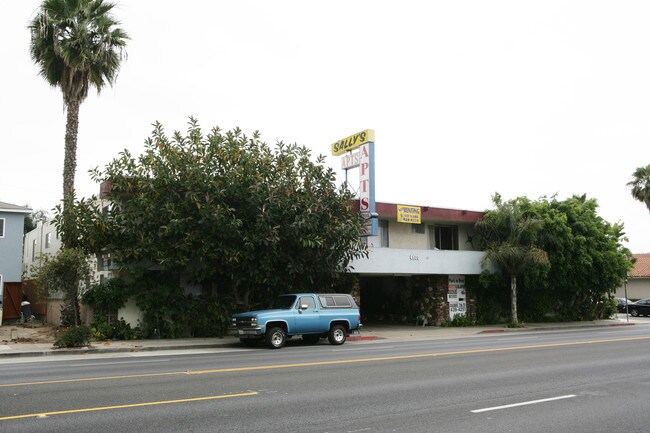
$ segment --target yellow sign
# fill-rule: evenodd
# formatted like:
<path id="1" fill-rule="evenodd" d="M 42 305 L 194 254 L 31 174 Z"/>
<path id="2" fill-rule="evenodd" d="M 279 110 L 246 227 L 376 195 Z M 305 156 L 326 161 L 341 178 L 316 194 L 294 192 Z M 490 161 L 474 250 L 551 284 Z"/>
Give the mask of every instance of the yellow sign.
<path id="1" fill-rule="evenodd" d="M 417 224 L 421 224 L 421 209 L 419 206 L 415 206 L 397 205 L 397 222 Z"/>
<path id="2" fill-rule="evenodd" d="M 374 130 L 368 129 L 363 131 L 338 141 L 332 144 L 332 155 L 336 156 L 341 155 L 348 151 L 353 150 L 368 142 L 374 142 Z"/>

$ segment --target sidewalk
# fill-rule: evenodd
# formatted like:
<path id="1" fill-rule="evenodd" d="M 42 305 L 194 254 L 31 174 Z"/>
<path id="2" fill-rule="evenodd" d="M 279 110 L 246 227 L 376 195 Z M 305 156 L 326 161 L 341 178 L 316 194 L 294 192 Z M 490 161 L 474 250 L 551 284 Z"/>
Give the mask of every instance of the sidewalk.
<path id="1" fill-rule="evenodd" d="M 637 321 L 630 317 L 628 324 L 624 316 L 607 320 L 580 322 L 526 324 L 524 328 L 508 328 L 503 325 L 464 327 L 422 327 L 395 325 L 372 324 L 363 328 L 360 334 L 351 335 L 348 339 L 349 343 L 354 344 L 381 341 L 389 342 L 449 339 L 467 337 L 485 337 L 497 333 L 527 332 L 602 327 L 650 324 L 650 321 Z M 233 337 L 218 338 L 155 339 L 124 341 L 93 342 L 91 347 L 87 348 L 63 349 L 54 349 L 51 342 L 31 342 L 5 340 L 0 343 L 0 358 L 9 357 L 24 357 L 115 353 L 124 352 L 140 352 L 164 350 L 184 350 L 218 348 L 235 347 L 241 347 L 237 338 Z M 17 328 L 18 334 L 22 328 Z M 13 328 L 7 326 L 1 328 Z"/>

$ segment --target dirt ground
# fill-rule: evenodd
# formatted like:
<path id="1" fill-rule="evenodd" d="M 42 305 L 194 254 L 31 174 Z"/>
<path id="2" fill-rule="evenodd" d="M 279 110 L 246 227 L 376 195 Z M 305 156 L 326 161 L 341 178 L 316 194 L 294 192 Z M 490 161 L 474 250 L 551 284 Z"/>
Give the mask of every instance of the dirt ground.
<path id="1" fill-rule="evenodd" d="M 55 341 L 57 333 L 57 328 L 54 326 L 36 321 L 31 323 L 8 325 L 4 325 L 0 326 L 0 344 L 34 343 L 52 343 Z M 12 330 L 15 330 L 15 339 L 12 339 Z"/>

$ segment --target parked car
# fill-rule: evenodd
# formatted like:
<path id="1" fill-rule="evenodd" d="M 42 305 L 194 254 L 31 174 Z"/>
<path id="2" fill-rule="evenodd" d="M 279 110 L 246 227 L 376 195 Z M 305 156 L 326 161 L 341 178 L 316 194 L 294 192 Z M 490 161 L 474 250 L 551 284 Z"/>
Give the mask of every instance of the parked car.
<path id="1" fill-rule="evenodd" d="M 616 298 L 617 302 L 617 309 L 619 313 L 625 313 L 626 311 L 626 305 L 630 306 L 633 302 L 628 299 L 624 298 Z"/>
<path id="2" fill-rule="evenodd" d="M 241 343 L 247 346 L 252 346 L 263 340 L 270 348 L 277 349 L 283 346 L 288 338 L 299 335 L 306 344 L 316 344 L 320 338 L 327 338 L 331 344 L 336 345 L 343 344 L 351 332 L 361 330 L 359 309 L 352 296 L 345 294 L 321 294 L 305 293 L 303 294 L 292 294 L 280 296 L 272 309 L 234 314 L 232 318 L 231 334 L 240 338 Z"/>
<path id="3" fill-rule="evenodd" d="M 628 309 L 630 314 L 635 317 L 644 315 L 646 316 L 650 316 L 650 298 L 645 298 L 647 299 L 642 299 L 632 303 L 628 304 Z"/>

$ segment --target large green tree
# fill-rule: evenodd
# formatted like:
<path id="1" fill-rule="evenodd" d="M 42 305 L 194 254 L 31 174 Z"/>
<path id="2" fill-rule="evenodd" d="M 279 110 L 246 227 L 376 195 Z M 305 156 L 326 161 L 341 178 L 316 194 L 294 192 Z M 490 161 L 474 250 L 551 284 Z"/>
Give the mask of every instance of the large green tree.
<path id="1" fill-rule="evenodd" d="M 539 238 L 539 246 L 549 254 L 551 268 L 549 273 L 543 276 L 529 275 L 526 283 L 527 289 L 538 304 L 553 306 L 553 314 L 566 320 L 589 320 L 602 317 L 604 301 L 618 288 L 630 267 L 627 257 L 631 257 L 630 251 L 621 244 L 625 239 L 624 227 L 621 223 L 610 224 L 597 214 L 597 200 L 581 195 L 562 200 L 544 198 L 534 202 L 523 201 L 527 211 L 544 221 L 544 228 Z"/>
<path id="2" fill-rule="evenodd" d="M 645 204 L 650 212 L 650 165 L 643 167 L 638 167 L 633 174 L 633 180 L 626 184 L 631 187 L 631 195 L 637 200 Z"/>
<path id="3" fill-rule="evenodd" d="M 323 155 L 313 161 L 308 148 L 280 143 L 273 148 L 261 141 L 258 132 L 248 137 L 237 129 L 225 133 L 216 127 L 205 135 L 195 120 L 191 119 L 187 133 L 175 132 L 172 137 L 167 136 L 160 124 L 156 124 L 152 136 L 146 140 L 144 153 L 136 158 L 126 150 L 101 170 L 95 170 L 92 175 L 97 181 L 110 180 L 111 190 L 106 196 L 110 206 L 102 210 L 83 200 L 78 208 L 80 235 L 86 245 L 110 250 L 116 261 L 129 267 L 133 274 L 143 271 L 143 285 L 153 280 L 151 269 L 159 276 L 166 272 L 169 282 L 184 278 L 207 294 L 220 294 L 242 308 L 262 304 L 281 292 L 334 290 L 346 281 L 345 271 L 350 260 L 366 254 L 360 236 L 363 232 L 363 220 L 353 206 L 353 197 L 344 187 L 337 187 L 333 170 L 325 166 Z"/>
<path id="4" fill-rule="evenodd" d="M 498 193 L 493 198 L 496 209 L 486 212 L 484 218 L 476 224 L 476 228 L 481 237 L 485 251 L 485 255 L 482 261 L 484 265 L 491 264 L 506 274 L 510 281 L 511 309 L 511 323 L 516 325 L 519 321 L 517 307 L 517 277 L 530 270 L 542 268 L 548 266 L 548 257 L 545 251 L 535 245 L 536 238 L 543 226 L 543 222 L 524 211 L 517 201 L 504 202 Z"/>
<path id="5" fill-rule="evenodd" d="M 90 87 L 94 86 L 99 93 L 106 84 L 113 84 L 125 54 L 124 50 L 128 37 L 111 14 L 114 4 L 100 0 L 44 0 L 29 26 L 31 36 L 30 53 L 33 60 L 38 66 L 40 75 L 52 86 L 61 88 L 67 115 L 65 137 L 65 150 L 63 174 L 63 199 L 64 207 L 74 200 L 74 185 L 76 166 L 76 154 L 80 104 L 86 99 Z M 64 230 L 62 239 L 65 246 L 67 238 Z"/>
<path id="6" fill-rule="evenodd" d="M 528 320 L 590 320 L 607 316 L 607 300 L 621 284 L 631 265 L 627 258 L 631 256 L 629 250 L 622 245 L 625 237 L 623 224 L 610 224 L 597 214 L 598 202 L 583 195 L 560 200 L 554 197 L 532 201 L 522 196 L 507 203 L 518 210 L 517 212 L 542 223 L 542 229 L 535 228 L 533 233 L 523 236 L 529 240 L 533 239 L 537 248 L 546 252 L 548 259 L 548 268 L 531 267 L 521 272 L 517 281 L 521 316 Z M 495 318 L 499 316 L 499 308 L 504 307 L 503 303 L 496 305 L 494 301 L 503 298 L 507 289 L 500 278 L 484 275 L 482 279 L 485 285 L 479 304 L 490 303 L 492 310 L 488 312 Z M 489 211 L 486 215 L 487 221 L 498 220 L 499 206 L 496 211 Z"/>

